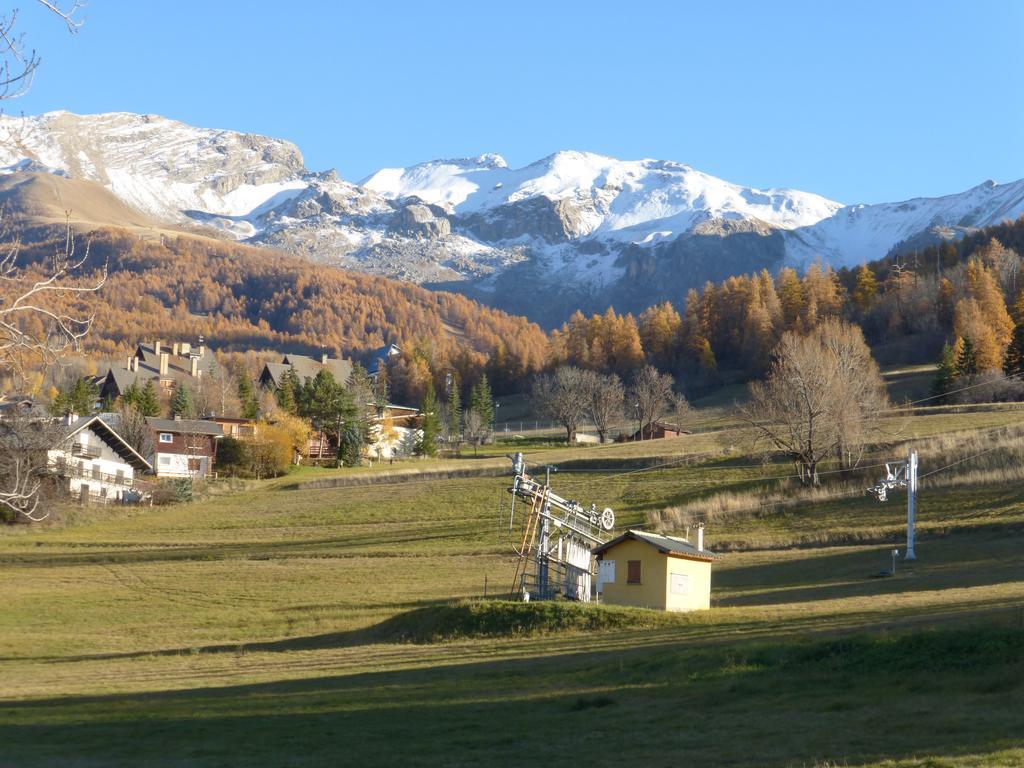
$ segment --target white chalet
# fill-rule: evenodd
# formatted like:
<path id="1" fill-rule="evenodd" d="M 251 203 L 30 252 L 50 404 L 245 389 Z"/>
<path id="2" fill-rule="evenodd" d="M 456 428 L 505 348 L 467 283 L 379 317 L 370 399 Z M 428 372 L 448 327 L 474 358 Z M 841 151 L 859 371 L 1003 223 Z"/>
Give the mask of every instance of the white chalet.
<path id="1" fill-rule="evenodd" d="M 106 501 L 131 501 L 138 498 L 133 486 L 137 475 L 152 470 L 150 463 L 136 451 L 99 415 L 78 418 L 72 415 L 64 420 L 64 433 L 60 444 L 48 451 L 48 465 L 71 495 L 83 501 L 95 500 Z"/>

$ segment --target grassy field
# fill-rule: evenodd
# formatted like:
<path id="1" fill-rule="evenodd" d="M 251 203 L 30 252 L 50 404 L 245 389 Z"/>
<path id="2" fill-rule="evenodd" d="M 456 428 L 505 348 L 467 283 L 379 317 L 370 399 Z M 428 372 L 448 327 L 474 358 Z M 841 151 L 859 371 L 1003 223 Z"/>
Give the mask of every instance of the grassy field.
<path id="1" fill-rule="evenodd" d="M 881 504 L 863 497 L 835 499 L 727 519 L 708 530 L 708 543 L 728 549 L 715 568 L 712 611 L 670 616 L 645 611 L 522 606 L 492 600 L 509 590 L 513 563 L 502 512 L 507 512 L 506 477 L 418 478 L 330 488 L 302 488 L 308 479 L 359 477 L 352 470 L 306 470 L 296 476 L 260 483 L 177 507 L 79 511 L 57 526 L 0 531 L 0 571 L 5 589 L 0 619 L 0 766 L 510 765 L 543 756 L 551 764 L 612 764 L 624 754 L 647 765 L 888 766 L 1024 766 L 1024 488 L 1018 484 L 936 487 L 921 496 L 919 560 L 900 564 L 895 577 L 874 579 L 904 535 L 904 497 Z M 746 453 L 742 429 L 724 429 L 669 441 L 573 449 L 526 445 L 528 458 L 566 465 L 553 482 L 565 496 L 614 506 L 620 526 L 645 525 L 655 512 L 722 489 L 745 489 L 788 471 L 786 465 L 761 465 Z M 902 440 L 1020 423 L 1023 414 L 994 411 L 892 418 Z M 505 462 L 493 456 L 417 467 L 420 472 Z M 610 465 L 607 472 L 568 472 L 575 467 Z"/>

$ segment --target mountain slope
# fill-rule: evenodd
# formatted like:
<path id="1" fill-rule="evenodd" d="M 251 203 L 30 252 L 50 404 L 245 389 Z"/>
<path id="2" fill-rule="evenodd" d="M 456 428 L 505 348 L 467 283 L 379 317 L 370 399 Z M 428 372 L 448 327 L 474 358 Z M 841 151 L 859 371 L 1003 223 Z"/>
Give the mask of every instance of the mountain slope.
<path id="1" fill-rule="evenodd" d="M 1002 185 L 990 180 L 962 193 L 934 198 L 917 198 L 899 203 L 845 206 L 828 218 L 806 227 L 795 228 L 786 234 L 787 260 L 801 267 L 818 257 L 836 266 L 850 266 L 882 258 L 900 244 L 923 238 L 935 240 L 1016 219 L 1024 213 L 1024 180 Z"/>
<path id="2" fill-rule="evenodd" d="M 99 184 L 150 219 L 181 227 L 194 227 L 253 244 L 270 245 L 324 263 L 455 290 L 553 325 L 575 309 L 598 310 L 610 305 L 635 310 L 710 280 L 787 263 L 802 266 L 817 258 L 841 267 L 879 258 L 900 245 L 959 234 L 1024 213 L 1024 180 L 1002 185 L 989 182 L 960 194 L 888 204 L 846 206 L 813 194 L 789 189 L 760 190 L 723 181 L 683 164 L 658 160 L 622 161 L 592 153 L 562 151 L 516 170 L 497 155 L 423 163 L 409 168 L 386 168 L 357 183 L 343 181 L 333 171 L 314 173 L 306 169 L 300 151 L 290 142 L 237 132 L 196 128 L 158 116 L 123 113 L 83 116 L 60 112 L 25 119 L 0 117 L 0 172 L 47 172 Z"/>

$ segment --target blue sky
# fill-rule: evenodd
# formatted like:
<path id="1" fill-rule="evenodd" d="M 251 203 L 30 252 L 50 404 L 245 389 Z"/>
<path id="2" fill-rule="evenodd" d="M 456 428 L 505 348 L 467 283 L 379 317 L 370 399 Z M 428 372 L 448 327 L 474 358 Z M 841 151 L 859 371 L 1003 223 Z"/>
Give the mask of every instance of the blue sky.
<path id="1" fill-rule="evenodd" d="M 44 59 L 30 94 L 7 106 L 8 113 L 132 111 L 161 114 L 200 126 L 228 128 L 287 138 L 299 145 L 311 170 L 334 167 L 346 179 L 358 180 L 380 167 L 498 152 L 515 167 L 562 149 L 583 149 L 629 159 L 648 157 L 681 161 L 736 183 L 806 189 L 846 203 L 887 201 L 960 191 L 990 178 L 1005 182 L 1024 177 L 1024 3 L 1015 0 L 947 2 L 599 2 L 319 2 L 90 0 L 81 32 L 73 37 L 30 0 L 22 0 L 21 30 Z"/>

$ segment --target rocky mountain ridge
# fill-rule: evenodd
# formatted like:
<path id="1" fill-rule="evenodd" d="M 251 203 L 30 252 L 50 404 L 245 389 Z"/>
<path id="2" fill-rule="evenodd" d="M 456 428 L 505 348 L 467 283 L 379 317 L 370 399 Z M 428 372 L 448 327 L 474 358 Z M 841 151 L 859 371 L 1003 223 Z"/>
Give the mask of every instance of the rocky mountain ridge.
<path id="1" fill-rule="evenodd" d="M 806 264 L 817 257 L 838 267 L 882 257 L 901 243 L 948 236 L 1024 214 L 1024 180 L 1008 184 L 987 182 L 960 194 L 888 204 L 847 206 L 811 193 L 788 189 L 759 190 L 723 181 L 681 163 L 659 160 L 623 161 L 586 152 L 562 151 L 520 168 L 512 168 L 498 155 L 428 162 L 407 168 L 382 169 L 356 184 L 342 179 L 334 172 L 309 172 L 297 147 L 287 141 L 231 131 L 196 128 L 160 116 L 117 113 L 82 116 L 60 111 L 30 118 L 0 117 L 0 172 L 47 173 L 102 185 L 121 201 L 163 224 L 204 228 L 241 241 L 274 246 L 325 263 L 459 290 L 486 302 L 554 324 L 574 309 L 596 310 L 613 303 L 620 309 L 637 309 L 664 298 L 676 299 L 689 287 L 755 269 Z"/>

